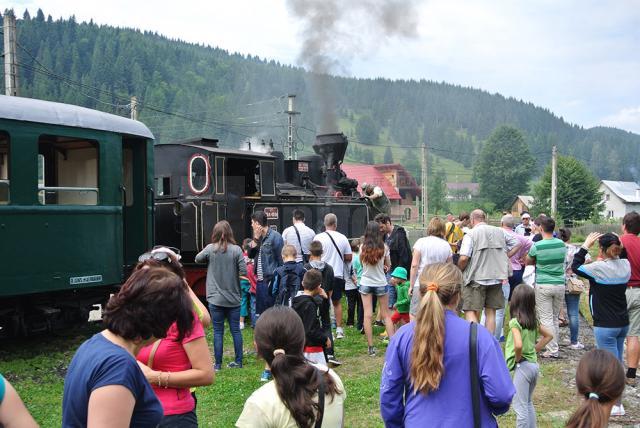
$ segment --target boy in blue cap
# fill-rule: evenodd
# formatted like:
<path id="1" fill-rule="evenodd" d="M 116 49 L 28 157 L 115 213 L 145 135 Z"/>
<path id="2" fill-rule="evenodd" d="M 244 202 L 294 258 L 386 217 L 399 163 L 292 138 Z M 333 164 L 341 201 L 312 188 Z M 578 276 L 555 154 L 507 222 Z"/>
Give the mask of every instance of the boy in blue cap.
<path id="1" fill-rule="evenodd" d="M 410 306 L 410 299 L 408 292 L 410 284 L 407 280 L 407 270 L 403 267 L 397 267 L 392 271 L 390 283 L 396 287 L 397 299 L 394 305 L 395 310 L 391 317 L 393 324 L 396 325 L 396 329 L 405 324 L 410 322 L 409 312 Z"/>

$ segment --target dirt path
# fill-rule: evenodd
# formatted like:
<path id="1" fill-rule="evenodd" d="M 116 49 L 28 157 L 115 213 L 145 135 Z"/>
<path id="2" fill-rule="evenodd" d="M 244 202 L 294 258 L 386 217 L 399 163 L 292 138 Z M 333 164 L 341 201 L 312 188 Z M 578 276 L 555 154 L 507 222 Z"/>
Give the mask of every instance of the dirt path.
<path id="1" fill-rule="evenodd" d="M 583 317 L 580 317 L 580 340 L 585 346 L 585 350 L 573 350 L 568 347 L 569 341 L 569 327 L 564 327 L 560 329 L 560 355 L 562 358 L 558 360 L 542 360 L 542 365 L 551 365 L 554 367 L 548 367 L 547 376 L 551 373 L 555 376 L 556 372 L 560 377 L 559 381 L 564 387 L 568 395 L 565 399 L 568 401 L 573 401 L 571 395 L 575 396 L 576 392 L 575 377 L 575 372 L 578 363 L 583 354 L 587 351 L 595 348 L 593 330 Z M 636 426 L 640 427 L 640 387 L 632 388 L 627 386 L 623 395 L 623 404 L 626 412 L 626 416 L 611 418 L 609 427 L 623 427 Z M 568 411 L 554 412 L 552 411 L 545 415 L 541 415 L 541 422 L 545 419 L 550 422 L 555 426 L 558 420 L 567 419 L 572 412 Z"/>

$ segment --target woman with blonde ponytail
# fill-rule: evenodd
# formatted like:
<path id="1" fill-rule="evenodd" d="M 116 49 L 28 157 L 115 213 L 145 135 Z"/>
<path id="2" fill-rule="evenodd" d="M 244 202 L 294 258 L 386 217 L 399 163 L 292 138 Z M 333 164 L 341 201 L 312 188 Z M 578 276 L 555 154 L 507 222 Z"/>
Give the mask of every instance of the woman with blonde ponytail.
<path id="1" fill-rule="evenodd" d="M 452 263 L 436 263 L 426 267 L 419 278 L 420 304 L 415 321 L 401 327 L 391 340 L 386 353 L 380 389 L 381 414 L 387 428 L 410 426 L 465 427 L 474 425 L 471 391 L 469 343 L 470 323 L 458 317 L 456 312 L 463 280 L 461 271 Z M 497 427 L 495 415 L 505 413 L 508 409 L 515 391 L 499 345 L 491 333 L 482 326 L 477 327 L 477 354 L 480 391 L 480 426 L 485 427 Z"/>
<path id="2" fill-rule="evenodd" d="M 628 259 L 621 259 L 622 245 L 618 236 L 612 233 L 603 234 L 597 233 L 591 233 L 574 257 L 572 265 L 572 269 L 575 274 L 589 281 L 589 305 L 593 320 L 593 330 L 597 348 L 609 351 L 622 363 L 624 342 L 629 328 L 629 320 L 626 296 L 627 285 L 631 276 L 631 268 Z M 585 264 L 586 255 L 596 241 L 599 245 L 598 261 L 589 264 Z M 623 416 L 625 411 L 621 401 L 612 407 L 611 416 Z"/>
<path id="3" fill-rule="evenodd" d="M 576 373 L 576 386 L 579 394 L 584 399 L 581 405 L 570 418 L 566 426 L 570 428 L 603 428 L 607 426 L 612 409 L 623 393 L 625 386 L 625 377 L 623 367 L 612 353 L 602 350 L 594 350 L 585 354 L 579 362 Z"/>

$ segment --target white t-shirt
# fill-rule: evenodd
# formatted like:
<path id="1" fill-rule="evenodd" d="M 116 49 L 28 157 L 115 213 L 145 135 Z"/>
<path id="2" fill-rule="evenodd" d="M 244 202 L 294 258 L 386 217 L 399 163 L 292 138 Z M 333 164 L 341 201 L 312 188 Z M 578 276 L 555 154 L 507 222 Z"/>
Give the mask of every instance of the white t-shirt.
<path id="1" fill-rule="evenodd" d="M 284 229 L 282 236 L 285 244 L 291 245 L 295 247 L 297 252 L 296 259 L 298 262 L 302 261 L 302 254 L 309 254 L 309 247 L 315 236 L 315 231 L 304 224 L 305 223 L 300 222 Z M 301 236 L 299 241 L 295 228 Z M 302 247 L 301 249 L 300 243 L 302 243 Z"/>
<path id="2" fill-rule="evenodd" d="M 236 423 L 235 427 L 242 428 L 297 428 L 298 426 L 295 421 L 290 412 L 281 400 L 277 392 L 275 381 L 270 381 L 252 393 L 252 394 L 246 401 L 242 412 Z M 337 394 L 331 399 L 330 395 L 325 395 L 324 414 L 322 424 L 322 428 L 328 428 L 341 427 L 343 424 L 343 415 L 344 401 L 347 396 L 340 378 L 333 370 L 328 370 L 334 380 L 341 394 Z M 326 370 L 326 367 L 316 366 L 322 370 Z"/>
<path id="3" fill-rule="evenodd" d="M 352 254 L 351 247 L 346 237 L 342 234 L 336 231 L 328 231 L 317 234 L 313 239 L 321 242 L 323 249 L 323 254 L 321 260 L 330 265 L 334 271 L 334 276 L 343 279 L 345 278 L 344 271 L 344 262 L 339 255 L 328 234 L 330 234 L 343 257 L 348 254 Z"/>
<path id="4" fill-rule="evenodd" d="M 418 239 L 413 246 L 413 251 L 420 251 L 420 262 L 416 278 L 416 282 L 413 285 L 414 287 L 418 285 L 420 276 L 425 266 L 437 263 L 445 263 L 453 254 L 449 243 L 444 239 L 434 236 L 429 236 Z"/>
<path id="5" fill-rule="evenodd" d="M 353 281 L 353 276 L 355 276 L 355 271 L 353 275 L 351 275 L 352 269 L 353 271 L 352 263 L 351 261 L 345 263 L 345 290 L 353 290 L 357 289 L 357 285 Z"/>
<path id="6" fill-rule="evenodd" d="M 385 243 L 384 250 L 384 254 L 376 264 L 377 265 L 372 265 L 365 263 L 362 259 L 362 246 L 360 249 L 360 259 L 362 266 L 362 273 L 360 281 L 360 286 L 375 287 L 382 287 L 387 285 L 387 281 L 384 269 L 384 260 L 389 257 L 389 248 Z"/>

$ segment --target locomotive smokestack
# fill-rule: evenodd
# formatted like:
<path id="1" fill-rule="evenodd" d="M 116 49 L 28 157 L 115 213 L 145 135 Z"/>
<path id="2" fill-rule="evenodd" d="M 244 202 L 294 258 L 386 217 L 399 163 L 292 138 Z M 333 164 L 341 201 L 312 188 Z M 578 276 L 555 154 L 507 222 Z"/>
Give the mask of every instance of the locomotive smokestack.
<path id="1" fill-rule="evenodd" d="M 324 134 L 316 136 L 316 140 L 313 146 L 314 151 L 324 159 L 326 168 L 330 169 L 341 164 L 344 158 L 348 144 L 348 141 L 345 135 L 341 133 L 334 133 L 332 134 Z"/>
<path id="2" fill-rule="evenodd" d="M 348 141 L 345 135 L 341 133 L 334 133 L 328 134 L 317 135 L 313 148 L 316 153 L 322 157 L 325 163 L 324 172 L 325 183 L 331 194 L 337 195 L 348 196 L 354 194 L 358 184 L 357 180 L 351 179 L 346 176 L 345 172 L 340 168 L 345 155 L 348 144 Z"/>

